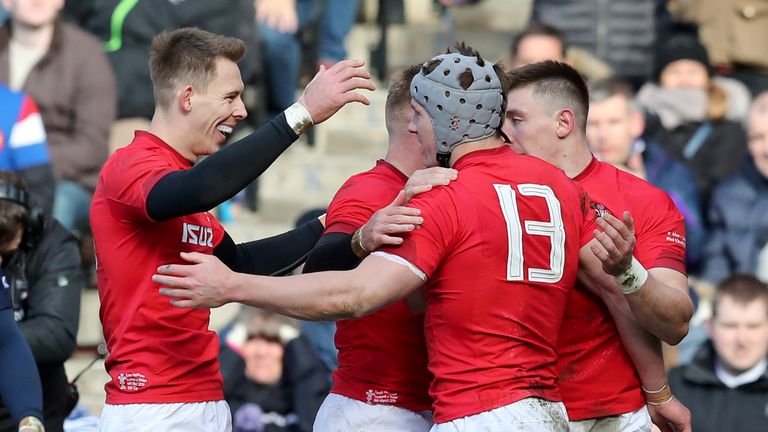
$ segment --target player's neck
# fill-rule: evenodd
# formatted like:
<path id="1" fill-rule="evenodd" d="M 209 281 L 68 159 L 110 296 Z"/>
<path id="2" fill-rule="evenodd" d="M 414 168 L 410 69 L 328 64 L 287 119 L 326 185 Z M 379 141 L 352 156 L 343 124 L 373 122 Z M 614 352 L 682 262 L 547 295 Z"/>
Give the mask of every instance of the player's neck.
<path id="1" fill-rule="evenodd" d="M 577 138 L 563 140 L 553 151 L 541 158 L 561 169 L 569 178 L 573 178 L 577 176 L 586 169 L 593 157 L 585 140 Z"/>
<path id="2" fill-rule="evenodd" d="M 386 156 L 385 154 L 384 160 L 396 168 L 406 176 L 409 177 L 418 169 L 424 168 L 423 158 L 419 149 L 418 141 L 411 137 L 412 141 L 402 140 L 393 140 L 391 136 Z"/>
<path id="3" fill-rule="evenodd" d="M 467 154 L 476 151 L 501 147 L 507 144 L 499 137 L 493 136 L 488 138 L 459 145 L 452 151 L 449 165 L 452 167 L 458 159 Z"/>
<path id="4" fill-rule="evenodd" d="M 194 163 L 197 158 L 191 151 L 181 146 L 180 143 L 184 143 L 188 140 L 183 136 L 184 132 L 184 128 L 174 127 L 175 122 L 163 111 L 156 110 L 149 127 L 149 132 L 158 137 L 184 157 Z"/>

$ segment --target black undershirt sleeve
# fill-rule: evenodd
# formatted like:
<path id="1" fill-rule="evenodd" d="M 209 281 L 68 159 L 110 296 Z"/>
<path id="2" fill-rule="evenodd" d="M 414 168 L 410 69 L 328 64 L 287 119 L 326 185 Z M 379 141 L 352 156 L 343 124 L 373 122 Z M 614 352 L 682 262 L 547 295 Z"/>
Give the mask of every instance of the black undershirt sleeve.
<path id="1" fill-rule="evenodd" d="M 349 270 L 355 268 L 362 260 L 355 255 L 351 248 L 351 242 L 352 234 L 330 233 L 322 236 L 314 248 L 310 253 L 304 266 L 303 273 L 308 273 L 333 270 Z"/>
<path id="2" fill-rule="evenodd" d="M 263 173 L 298 137 L 288 126 L 284 114 L 280 114 L 269 122 L 241 140 L 226 146 L 190 169 L 171 172 L 160 179 L 148 194 L 146 206 L 148 215 L 154 220 L 160 221 L 210 210 L 235 195 Z"/>
<path id="3" fill-rule="evenodd" d="M 322 233 L 323 227 L 319 220 L 315 219 L 291 231 L 271 237 L 246 243 L 235 244 L 231 237 L 225 233 L 225 237 L 214 250 L 213 254 L 234 271 L 242 273 L 261 275 L 281 275 L 286 274 L 301 263 L 307 254 L 315 245 Z"/>

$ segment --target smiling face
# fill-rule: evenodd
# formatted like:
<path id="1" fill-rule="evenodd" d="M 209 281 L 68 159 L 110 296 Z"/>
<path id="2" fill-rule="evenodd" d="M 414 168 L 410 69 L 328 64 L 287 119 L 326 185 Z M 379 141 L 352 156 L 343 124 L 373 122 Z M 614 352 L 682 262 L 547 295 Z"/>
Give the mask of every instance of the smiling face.
<path id="1" fill-rule="evenodd" d="M 540 102 L 536 100 L 533 86 L 526 86 L 514 89 L 508 93 L 506 116 L 503 126 L 503 130 L 511 140 L 513 149 L 522 154 L 530 154 L 542 158 L 545 149 L 549 148 L 556 137 L 557 129 L 557 121 L 556 116 L 546 111 Z"/>
<path id="2" fill-rule="evenodd" d="M 436 154 L 437 156 L 434 131 L 432 121 L 427 112 L 422 106 L 412 100 L 410 105 L 413 109 L 413 113 L 408 124 L 408 131 L 416 134 L 424 160 L 425 167 L 437 166 Z"/>
<path id="3" fill-rule="evenodd" d="M 189 147 L 194 156 L 208 155 L 216 151 L 225 141 L 228 134 L 232 132 L 238 121 L 243 119 L 248 115 L 240 95 L 244 87 L 238 67 L 233 61 L 220 57 L 216 61 L 216 67 L 213 79 L 209 82 L 205 91 L 192 88 L 188 101 L 189 107 L 187 115 L 196 133 Z"/>

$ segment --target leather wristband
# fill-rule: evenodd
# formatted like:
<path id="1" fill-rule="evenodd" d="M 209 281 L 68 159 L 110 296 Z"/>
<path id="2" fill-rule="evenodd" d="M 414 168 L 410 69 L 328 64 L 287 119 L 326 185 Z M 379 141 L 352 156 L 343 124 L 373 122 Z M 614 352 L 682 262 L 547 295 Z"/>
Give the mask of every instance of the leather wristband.
<path id="1" fill-rule="evenodd" d="M 668 384 L 666 384 L 659 389 L 651 391 L 641 386 L 645 396 L 646 402 L 647 403 L 654 406 L 658 406 L 663 405 L 670 402 L 674 397 Z"/>
<path id="2" fill-rule="evenodd" d="M 286 120 L 289 126 L 297 135 L 301 135 L 305 131 L 314 124 L 309 111 L 302 105 L 297 102 L 290 106 L 284 111 Z"/>
<path id="3" fill-rule="evenodd" d="M 647 280 L 648 274 L 647 270 L 633 256 L 630 267 L 615 278 L 623 294 L 630 294 L 639 290 Z"/>
<path id="4" fill-rule="evenodd" d="M 351 248 L 354 254 L 360 258 L 365 258 L 371 253 L 364 246 L 362 236 L 362 227 L 357 230 L 354 233 L 351 240 Z"/>

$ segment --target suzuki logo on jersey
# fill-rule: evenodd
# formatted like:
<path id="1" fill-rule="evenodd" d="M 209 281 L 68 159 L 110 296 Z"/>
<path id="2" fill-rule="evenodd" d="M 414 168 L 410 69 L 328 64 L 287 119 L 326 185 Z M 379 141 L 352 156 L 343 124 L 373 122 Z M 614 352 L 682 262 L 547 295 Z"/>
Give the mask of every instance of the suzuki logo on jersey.
<path id="1" fill-rule="evenodd" d="M 185 223 L 183 223 L 182 238 L 182 243 L 186 243 L 201 246 L 213 247 L 213 231 L 211 227 L 204 227 L 192 224 Z"/>

